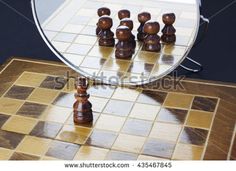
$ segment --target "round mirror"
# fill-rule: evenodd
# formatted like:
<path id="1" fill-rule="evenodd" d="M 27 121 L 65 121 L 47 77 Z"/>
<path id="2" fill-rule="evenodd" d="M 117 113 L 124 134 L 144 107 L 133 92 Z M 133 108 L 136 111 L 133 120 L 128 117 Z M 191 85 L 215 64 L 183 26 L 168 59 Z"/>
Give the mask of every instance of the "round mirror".
<path id="1" fill-rule="evenodd" d="M 35 20 L 39 31 L 45 42 L 55 55 L 59 58 L 66 64 L 73 69 L 84 76 L 109 84 L 139 85 L 149 83 L 161 78 L 167 75 L 181 64 L 191 49 L 196 39 L 199 26 L 199 6 L 197 0 L 128 0 L 62 0 L 55 0 L 51 1 L 45 0 L 32 0 L 32 7 Z M 118 16 L 118 12 L 123 9 L 129 10 L 131 14 L 130 18 L 133 22 L 134 27 L 132 32 L 135 37 L 136 45 L 132 57 L 125 59 L 116 57 L 116 46 L 112 47 L 102 46 L 99 45 L 99 38 L 96 34 L 97 25 L 99 18 L 97 11 L 100 7 L 105 7 L 109 8 L 111 12 L 110 16 L 113 23 L 111 30 L 114 34 L 115 43 L 117 43 L 116 32 L 117 28 L 120 24 L 120 20 Z M 138 29 L 140 25 L 137 15 L 143 12 L 149 12 L 151 15 L 151 20 L 159 22 L 160 26 L 160 32 L 157 34 L 161 37 L 163 33 L 161 31 L 165 26 L 163 22 L 163 15 L 167 13 L 175 13 L 175 21 L 173 25 L 176 30 L 176 43 L 168 44 L 161 42 L 161 50 L 158 52 L 152 52 L 145 50 L 143 42 L 137 40 Z"/>

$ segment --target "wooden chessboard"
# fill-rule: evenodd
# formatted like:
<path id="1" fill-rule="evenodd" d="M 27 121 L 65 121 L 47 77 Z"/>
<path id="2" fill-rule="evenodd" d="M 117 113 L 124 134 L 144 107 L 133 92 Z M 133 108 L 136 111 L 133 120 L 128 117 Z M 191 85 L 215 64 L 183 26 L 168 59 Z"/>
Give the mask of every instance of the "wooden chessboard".
<path id="1" fill-rule="evenodd" d="M 45 34 L 49 41 L 64 57 L 65 61 L 70 64 L 70 66 L 85 73 L 90 76 L 100 76 L 107 77 L 117 75 L 122 82 L 130 82 L 130 78 L 137 77 L 131 81 L 134 82 L 140 82 L 155 77 L 159 78 L 168 73 L 179 65 L 182 61 L 184 56 L 191 48 L 198 30 L 198 5 L 193 3 L 181 3 L 173 0 L 163 1 L 159 0 L 155 1 L 151 0 L 146 1 L 140 0 L 122 0 L 118 1 L 106 0 L 88 0 L 84 1 L 72 0 L 66 0 L 58 9 L 54 11 L 50 17 L 45 21 L 40 23 Z M 162 30 L 164 26 L 162 20 L 162 15 L 168 12 L 172 12 L 176 14 L 176 21 L 174 25 L 177 31 L 176 34 L 177 40 L 175 45 L 162 45 L 162 49 L 160 53 L 154 53 L 142 51 L 142 43 L 137 42 L 137 47 L 131 60 L 121 60 L 115 59 L 115 49 L 113 48 L 99 46 L 97 37 L 95 33 L 96 27 L 96 23 L 98 22 L 97 9 L 104 6 L 111 9 L 111 16 L 113 20 L 113 26 L 112 31 L 115 32 L 120 22 L 117 15 L 119 10 L 123 9 L 127 9 L 131 11 L 131 18 L 134 22 L 134 29 L 133 34 L 137 36 L 137 29 L 140 24 L 138 21 L 137 17 L 140 12 L 146 11 L 151 13 L 152 19 L 159 22 Z M 37 13 L 40 19 L 41 13 Z M 161 32 L 159 34 L 161 37 Z"/>
<path id="2" fill-rule="evenodd" d="M 235 123 L 236 119 L 236 86 L 197 81 L 185 80 L 181 82 L 186 90 L 164 90 L 160 88 L 154 88 L 154 84 L 144 88 L 138 87 L 133 89 L 91 84 L 89 91 L 91 95 L 90 100 L 93 105 L 94 121 L 92 125 L 74 125 L 73 121 L 72 106 L 74 102 L 74 84 L 73 79 L 67 80 L 66 75 L 77 77 L 76 73 L 63 64 L 41 61 L 35 61 L 20 59 L 13 59 L 3 66 L 0 75 L 0 160 L 116 160 L 181 160 L 236 159 Z"/>

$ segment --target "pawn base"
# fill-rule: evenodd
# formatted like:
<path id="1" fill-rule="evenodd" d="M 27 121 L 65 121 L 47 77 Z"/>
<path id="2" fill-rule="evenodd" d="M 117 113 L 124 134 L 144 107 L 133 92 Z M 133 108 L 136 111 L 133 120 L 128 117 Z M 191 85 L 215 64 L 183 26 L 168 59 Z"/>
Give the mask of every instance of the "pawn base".
<path id="1" fill-rule="evenodd" d="M 93 121 L 93 115 L 91 111 L 90 112 L 82 113 L 83 112 L 74 113 L 74 123 L 77 124 L 85 124 L 92 123 Z"/>
<path id="2" fill-rule="evenodd" d="M 176 42 L 176 35 L 175 34 L 171 35 L 167 35 L 163 34 L 161 38 L 162 42 L 166 44 L 172 44 Z"/>
<path id="3" fill-rule="evenodd" d="M 133 49 L 127 50 L 122 50 L 116 49 L 115 53 L 115 57 L 118 59 L 128 59 L 132 58 L 132 56 L 134 52 L 134 50 Z"/>
<path id="4" fill-rule="evenodd" d="M 99 42 L 99 46 L 112 47 L 116 46 L 115 45 L 115 39 L 104 39 L 100 38 Z"/>
<path id="5" fill-rule="evenodd" d="M 160 52 L 161 50 L 161 44 L 159 43 L 160 44 L 150 45 L 144 45 L 143 48 L 144 51 L 153 52 Z"/>

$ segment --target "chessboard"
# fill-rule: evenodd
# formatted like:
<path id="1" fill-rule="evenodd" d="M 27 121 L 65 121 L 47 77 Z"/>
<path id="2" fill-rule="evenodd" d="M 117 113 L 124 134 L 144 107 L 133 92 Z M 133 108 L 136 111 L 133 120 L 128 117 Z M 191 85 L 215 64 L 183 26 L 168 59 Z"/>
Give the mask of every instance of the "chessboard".
<path id="1" fill-rule="evenodd" d="M 200 160 L 219 159 L 223 160 L 236 159 L 236 131 L 235 127 L 236 115 L 236 107 L 235 103 L 236 97 L 236 85 L 192 80 L 181 80 L 184 89 L 179 90 L 172 88 L 165 90 L 161 88 L 154 87 L 157 83 L 143 87 L 117 87 L 106 85 L 98 85 L 92 80 L 88 91 L 90 95 L 89 99 L 93 106 L 94 121 L 90 124 L 84 125 L 76 125 L 73 121 L 73 104 L 75 100 L 74 95 L 76 91 L 74 87 L 74 78 L 78 77 L 77 73 L 61 63 L 38 61 L 15 58 L 4 65 L 0 73 L 0 160 Z"/>
<path id="2" fill-rule="evenodd" d="M 199 11 L 197 3 L 193 1 L 189 1 L 193 3 L 183 3 L 171 0 L 165 1 L 158 0 L 156 1 L 150 0 L 146 1 L 140 0 L 131 0 L 127 1 L 123 0 L 119 1 L 103 0 L 88 0 L 84 1 L 72 0 L 66 0 L 63 4 L 54 11 L 47 20 L 40 21 L 40 25 L 49 42 L 62 56 L 64 62 L 74 69 L 87 76 L 94 77 L 105 77 L 116 76 L 124 83 L 134 82 L 135 83 L 141 83 L 151 78 L 160 78 L 175 69 L 184 59 L 194 43 L 198 31 L 199 19 Z M 176 22 L 173 24 L 176 29 L 176 37 L 177 39 L 174 45 L 162 45 L 161 52 L 157 53 L 143 51 L 142 48 L 143 44 L 137 41 L 137 46 L 134 54 L 130 60 L 115 59 L 115 48 L 107 47 L 102 47 L 98 45 L 98 39 L 95 33 L 99 17 L 97 15 L 97 10 L 102 7 L 108 7 L 111 11 L 111 17 L 113 20 L 113 24 L 112 31 L 115 33 L 120 21 L 118 17 L 118 11 L 122 9 L 128 9 L 131 13 L 131 18 L 134 23 L 133 35 L 137 36 L 137 30 L 140 24 L 138 20 L 138 14 L 144 11 L 151 13 L 152 19 L 154 21 L 159 21 L 161 30 L 164 26 L 162 19 L 162 14 L 173 12 L 176 16 Z M 38 12 L 37 14 L 39 19 L 45 14 Z M 36 12 L 39 5 L 37 7 L 37 0 L 36 1 Z M 43 9 L 38 9 L 38 11 L 44 11 Z M 158 35 L 161 36 L 161 31 Z M 45 3 L 45 9 L 47 9 Z"/>

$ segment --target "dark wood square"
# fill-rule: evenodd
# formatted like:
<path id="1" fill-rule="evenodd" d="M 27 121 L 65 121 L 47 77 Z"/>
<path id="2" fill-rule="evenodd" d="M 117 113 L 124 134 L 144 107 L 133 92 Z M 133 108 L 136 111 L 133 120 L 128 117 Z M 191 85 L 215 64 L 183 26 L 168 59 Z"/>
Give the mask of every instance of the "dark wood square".
<path id="1" fill-rule="evenodd" d="M 179 124 L 183 124 L 185 121 L 188 111 L 186 110 L 175 109 L 169 108 L 162 108 L 159 113 L 157 120 L 160 121 L 169 122 Z"/>
<path id="2" fill-rule="evenodd" d="M 21 107 L 17 113 L 17 115 L 21 115 L 23 116 L 35 118 L 39 118 L 43 113 L 46 110 L 47 106 L 47 105 L 40 104 L 27 102 L 25 103 L 24 103 L 22 107 Z"/>
<path id="3" fill-rule="evenodd" d="M 47 76 L 45 80 L 41 83 L 40 87 L 42 88 L 53 89 L 59 90 L 63 89 L 65 85 L 67 82 L 67 80 L 65 78 L 61 77 L 57 77 Z"/>
<path id="4" fill-rule="evenodd" d="M 173 152 L 174 152 L 175 144 L 174 142 L 167 141 L 159 139 L 148 139 L 144 146 L 142 154 L 143 154 L 151 156 L 160 157 L 164 158 L 171 159 Z"/>
<path id="5" fill-rule="evenodd" d="M 36 126 L 33 129 L 30 134 L 30 135 L 39 137 L 50 138 L 55 138 L 61 129 L 63 125 L 58 123 L 48 122 L 41 121 L 39 122 L 38 122 Z"/>
<path id="6" fill-rule="evenodd" d="M 24 137 L 24 135 L 22 134 L 16 133 L 0 130 L 0 147 L 11 149 L 15 149 L 22 140 Z"/>
<path id="7" fill-rule="evenodd" d="M 90 137 L 88 139 L 86 143 L 88 145 L 100 147 L 105 148 L 111 148 L 117 136 L 117 134 L 113 132 L 107 131 L 98 130 L 94 130 Z"/>
<path id="8" fill-rule="evenodd" d="M 0 114 L 0 129 L 2 126 L 10 117 L 9 115 Z"/>
<path id="9" fill-rule="evenodd" d="M 14 85 L 6 94 L 5 97 L 16 99 L 24 100 L 28 98 L 28 97 L 32 92 L 35 89 L 31 87 L 17 86 Z"/>
<path id="10" fill-rule="evenodd" d="M 40 157 L 32 155 L 22 153 L 18 152 L 14 152 L 10 159 L 11 160 L 39 160 L 40 158 Z"/>
<path id="11" fill-rule="evenodd" d="M 152 127 L 152 122 L 143 120 L 135 119 L 128 119 L 125 124 L 122 130 L 122 133 L 131 134 L 131 135 L 144 136 L 148 136 Z"/>
<path id="12" fill-rule="evenodd" d="M 206 130 L 195 128 L 185 127 L 180 137 L 180 142 L 183 143 L 198 145 L 203 145 L 205 144 L 208 133 L 208 131 Z"/>
<path id="13" fill-rule="evenodd" d="M 53 141 L 48 150 L 46 154 L 46 156 L 48 156 L 64 160 L 72 160 L 79 149 L 80 147 L 80 145 L 69 143 L 58 141 Z"/>
<path id="14" fill-rule="evenodd" d="M 54 100 L 53 104 L 59 106 L 71 108 L 73 107 L 73 105 L 75 102 L 76 101 L 73 93 L 62 93 L 64 92 L 60 93 L 56 99 Z"/>
<path id="15" fill-rule="evenodd" d="M 106 113 L 112 114 L 120 116 L 128 116 L 132 108 L 133 104 L 132 102 L 123 101 L 117 100 L 110 100 L 105 108 L 103 112 Z"/>
<path id="16" fill-rule="evenodd" d="M 116 151 L 111 150 L 108 154 L 106 158 L 106 160 L 137 160 L 138 156 L 137 154 L 130 153 L 126 152 Z"/>
<path id="17" fill-rule="evenodd" d="M 205 111 L 210 112 L 214 112 L 218 101 L 218 99 L 214 98 L 198 97 L 198 96 L 194 98 L 192 106 L 192 109 Z"/>
<path id="18" fill-rule="evenodd" d="M 143 90 L 138 99 L 137 102 L 156 105 L 161 105 L 163 104 L 165 99 L 167 95 L 167 93 L 166 92 L 156 91 L 147 90 Z"/>

